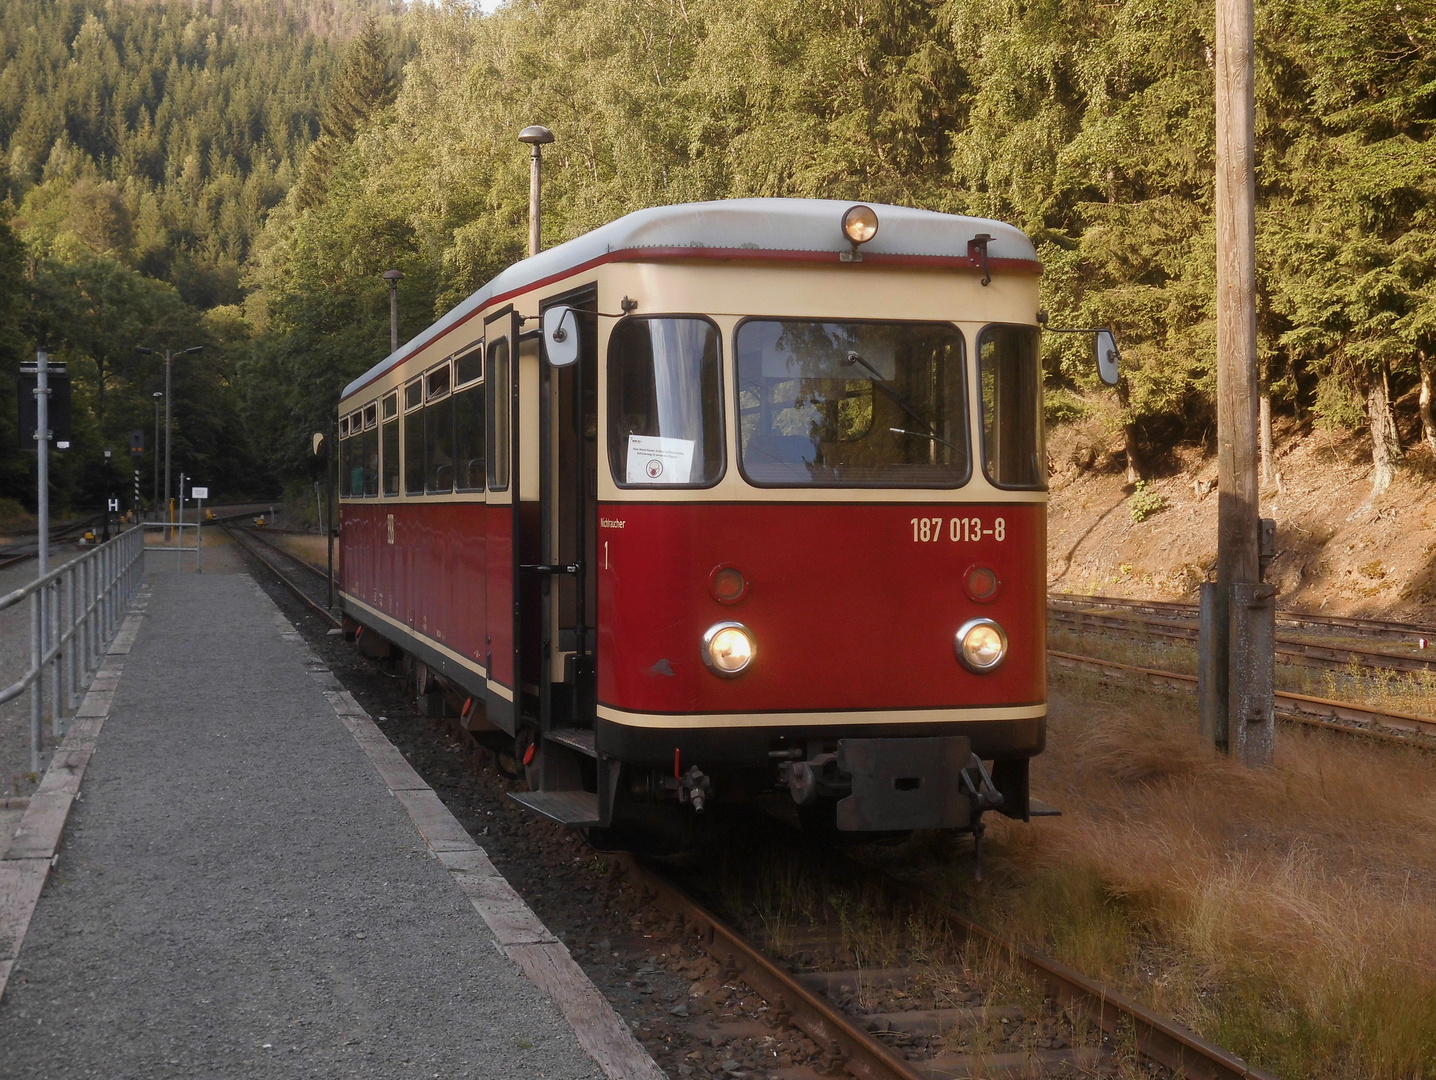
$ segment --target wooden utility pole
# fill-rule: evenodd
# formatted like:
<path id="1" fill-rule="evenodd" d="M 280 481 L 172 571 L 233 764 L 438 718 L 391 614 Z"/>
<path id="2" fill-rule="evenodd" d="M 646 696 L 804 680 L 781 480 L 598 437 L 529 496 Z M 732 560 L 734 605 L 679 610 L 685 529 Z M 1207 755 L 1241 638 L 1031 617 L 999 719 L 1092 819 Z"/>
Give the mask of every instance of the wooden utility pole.
<path id="1" fill-rule="evenodd" d="M 1218 468 L 1219 478 L 1217 582 L 1203 586 L 1200 649 L 1203 736 L 1251 766 L 1271 763 L 1274 738 L 1273 701 L 1274 588 L 1263 584 L 1258 472 L 1258 367 L 1255 304 L 1254 57 L 1252 0 L 1216 0 L 1216 188 Z"/>

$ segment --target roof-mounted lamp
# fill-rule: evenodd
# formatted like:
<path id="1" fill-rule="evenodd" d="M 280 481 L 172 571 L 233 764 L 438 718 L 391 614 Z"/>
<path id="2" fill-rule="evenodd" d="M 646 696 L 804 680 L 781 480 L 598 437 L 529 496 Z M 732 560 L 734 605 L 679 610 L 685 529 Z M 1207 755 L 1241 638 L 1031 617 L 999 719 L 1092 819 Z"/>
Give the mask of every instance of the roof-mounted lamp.
<path id="1" fill-rule="evenodd" d="M 842 261 L 861 262 L 862 257 L 858 247 L 868 242 L 876 235 L 879 225 L 877 215 L 871 207 L 862 204 L 858 204 L 846 209 L 841 220 L 841 226 L 844 236 L 852 245 L 851 250 L 840 254 Z"/>

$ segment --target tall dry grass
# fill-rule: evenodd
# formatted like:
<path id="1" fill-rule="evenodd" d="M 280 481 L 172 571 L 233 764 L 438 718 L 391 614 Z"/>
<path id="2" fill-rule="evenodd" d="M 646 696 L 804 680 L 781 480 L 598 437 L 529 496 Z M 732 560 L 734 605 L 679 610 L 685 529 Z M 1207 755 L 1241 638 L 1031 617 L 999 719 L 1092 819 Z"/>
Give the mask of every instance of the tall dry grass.
<path id="1" fill-rule="evenodd" d="M 1213 1039 L 1284 1077 L 1436 1078 L 1436 756 L 1400 747 L 1369 746 L 1321 732 L 1280 729 L 1275 768 L 1251 771 L 1198 745 L 1194 704 L 1182 697 L 1118 688 L 1077 675 L 1055 674 L 1048 751 L 1034 766 L 1034 791 L 1063 810 L 1063 817 L 1031 823 L 992 822 L 985 884 L 972 883 L 968 859 L 953 859 L 943 877 L 963 902 L 1091 975 L 1115 982 Z"/>

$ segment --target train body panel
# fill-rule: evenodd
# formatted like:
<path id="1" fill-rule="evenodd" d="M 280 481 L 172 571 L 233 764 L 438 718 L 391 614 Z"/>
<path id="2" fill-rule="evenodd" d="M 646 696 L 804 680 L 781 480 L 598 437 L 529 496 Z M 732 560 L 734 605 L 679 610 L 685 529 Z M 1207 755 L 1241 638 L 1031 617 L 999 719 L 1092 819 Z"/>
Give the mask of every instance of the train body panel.
<path id="1" fill-rule="evenodd" d="M 612 713 L 707 714 L 744 722 L 742 714 L 933 710 L 1002 705 L 1041 705 L 1045 700 L 1045 632 L 1040 633 L 1045 603 L 1045 506 L 936 503 L 887 505 L 667 503 L 602 504 L 599 533 L 599 705 Z M 757 650 L 751 668 L 735 679 L 715 678 L 700 658 L 704 631 L 724 620 L 740 621 L 753 632 Z M 995 671 L 978 674 L 964 668 L 954 651 L 955 634 L 966 621 L 984 615 L 1009 628 L 1009 653 Z M 740 571 L 746 584 L 742 597 L 730 603 L 714 597 L 713 575 L 722 567 Z M 996 573 L 995 595 L 976 601 L 965 593 L 965 576 L 977 566 Z"/>

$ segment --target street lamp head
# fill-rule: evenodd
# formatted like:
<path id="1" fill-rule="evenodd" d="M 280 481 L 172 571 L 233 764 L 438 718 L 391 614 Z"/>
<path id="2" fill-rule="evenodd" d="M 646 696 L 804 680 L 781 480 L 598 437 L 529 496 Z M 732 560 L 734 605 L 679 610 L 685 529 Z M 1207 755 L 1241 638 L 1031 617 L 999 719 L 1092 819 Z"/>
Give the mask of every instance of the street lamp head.
<path id="1" fill-rule="evenodd" d="M 149 354 L 157 355 L 157 351 L 153 349 L 139 345 L 135 345 L 134 349 L 139 352 Z"/>
<path id="2" fill-rule="evenodd" d="M 383 278 L 391 283 L 392 288 L 399 280 L 403 279 L 404 275 L 399 269 L 391 269 L 386 271 L 382 275 Z"/>
<path id="3" fill-rule="evenodd" d="M 182 350 L 184 354 L 190 354 L 199 352 L 204 349 L 204 345 L 199 345 Z"/>
<path id="4" fill-rule="evenodd" d="M 157 405 L 162 398 L 163 400 L 164 394 L 162 391 L 155 391 L 152 395 Z"/>
<path id="5" fill-rule="evenodd" d="M 550 129 L 541 125 L 530 125 L 521 130 L 518 136 L 520 142 L 536 145 L 548 144 L 554 142 L 554 136 Z"/>

